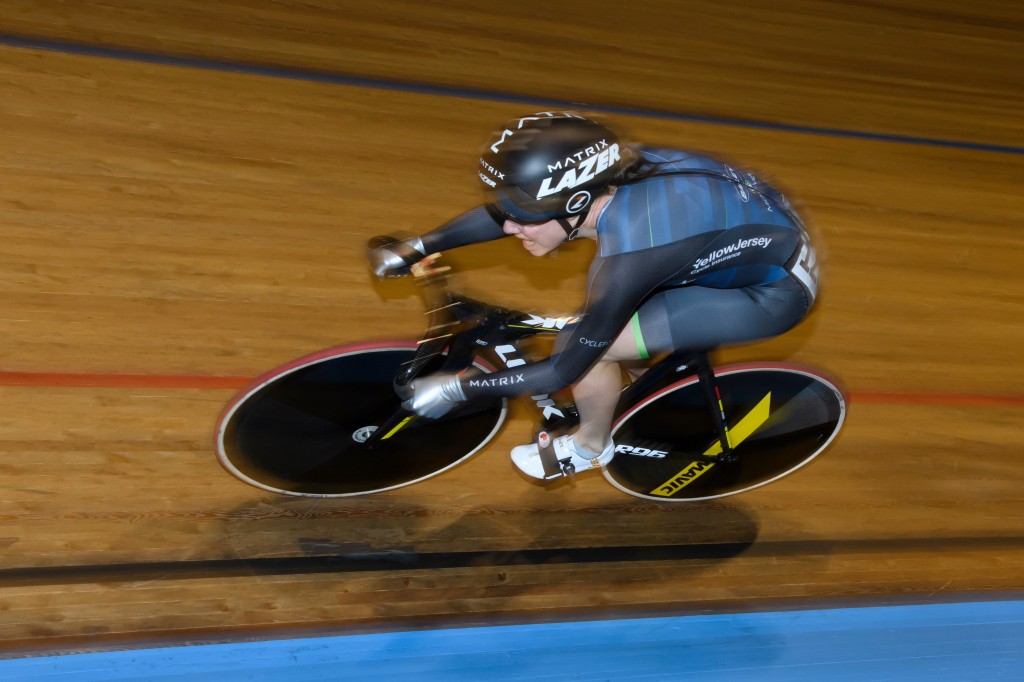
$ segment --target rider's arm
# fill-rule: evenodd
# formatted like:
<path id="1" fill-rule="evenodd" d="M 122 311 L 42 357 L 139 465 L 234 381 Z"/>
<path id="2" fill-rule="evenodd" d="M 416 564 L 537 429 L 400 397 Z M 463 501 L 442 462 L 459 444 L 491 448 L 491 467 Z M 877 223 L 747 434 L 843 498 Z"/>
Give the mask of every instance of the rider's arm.
<path id="1" fill-rule="evenodd" d="M 597 361 L 628 322 L 633 311 L 659 286 L 678 279 L 683 273 L 692 270 L 695 256 L 710 238 L 705 235 L 696 236 L 656 248 L 596 258 L 591 267 L 586 304 L 576 322 L 566 325 L 556 341 L 556 353 L 548 359 L 485 375 L 473 371 L 456 374 L 440 374 L 414 380 L 410 386 L 410 396 L 402 405 L 423 416 L 434 417 L 442 415 L 458 402 L 483 396 L 506 397 L 522 394 L 536 395 L 548 394 L 577 382 L 593 363 Z"/>
<path id="2" fill-rule="evenodd" d="M 393 276 L 400 276 L 407 273 L 406 268 L 428 255 L 475 243 L 493 240 L 505 236 L 500 218 L 484 205 L 468 211 L 437 228 L 423 235 L 370 250 L 367 254 L 374 272 L 378 277 Z"/>
<path id="3" fill-rule="evenodd" d="M 500 396 L 548 394 L 575 383 L 600 357 L 629 321 L 634 310 L 654 289 L 677 273 L 689 261 L 693 250 L 693 242 L 672 244 L 661 248 L 597 258 L 591 268 L 586 302 L 576 321 L 565 326 L 556 341 L 555 354 L 545 360 L 490 374 L 464 377 L 461 385 L 468 399 L 480 396 Z"/>
<path id="4" fill-rule="evenodd" d="M 471 244 L 493 240 L 506 236 L 502 228 L 502 219 L 486 205 L 481 205 L 453 219 L 441 226 L 419 237 L 426 254 L 436 253 Z"/>

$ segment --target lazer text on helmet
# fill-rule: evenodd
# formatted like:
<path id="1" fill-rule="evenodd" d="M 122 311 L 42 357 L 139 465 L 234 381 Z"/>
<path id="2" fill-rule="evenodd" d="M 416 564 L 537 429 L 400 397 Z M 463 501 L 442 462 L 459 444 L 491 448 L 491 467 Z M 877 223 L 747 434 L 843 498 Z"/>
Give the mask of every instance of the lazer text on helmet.
<path id="1" fill-rule="evenodd" d="M 547 196 L 558 193 L 564 190 L 582 185 L 592 180 L 599 174 L 615 166 L 620 159 L 618 143 L 609 145 L 606 140 L 601 140 L 598 144 L 589 146 L 570 155 L 554 164 L 548 164 L 548 170 L 552 175 L 544 179 L 541 185 L 536 198 L 541 199 Z M 559 180 L 555 182 L 555 172 L 565 169 Z"/>

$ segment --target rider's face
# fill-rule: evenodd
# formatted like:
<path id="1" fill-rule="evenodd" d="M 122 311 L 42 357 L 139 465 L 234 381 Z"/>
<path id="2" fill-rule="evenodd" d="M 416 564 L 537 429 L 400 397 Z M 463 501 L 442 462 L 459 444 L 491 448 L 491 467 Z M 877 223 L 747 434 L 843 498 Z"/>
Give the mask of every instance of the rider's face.
<path id="1" fill-rule="evenodd" d="M 567 238 L 566 233 L 558 222 L 554 220 L 536 223 L 521 223 L 508 219 L 503 224 L 503 230 L 506 234 L 515 236 L 522 240 L 524 248 L 533 256 L 542 256 L 558 248 Z"/>

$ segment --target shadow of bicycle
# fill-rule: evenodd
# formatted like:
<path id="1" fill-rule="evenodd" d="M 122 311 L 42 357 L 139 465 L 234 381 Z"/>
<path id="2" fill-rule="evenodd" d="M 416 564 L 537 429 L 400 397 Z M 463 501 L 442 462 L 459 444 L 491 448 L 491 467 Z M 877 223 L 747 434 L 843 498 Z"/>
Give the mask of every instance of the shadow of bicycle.
<path id="1" fill-rule="evenodd" d="M 463 571 L 491 573 L 507 599 L 523 594 L 536 586 L 528 581 L 517 588 L 506 579 L 509 570 L 535 568 L 566 584 L 605 575 L 644 576 L 655 565 L 659 573 L 671 572 L 675 579 L 692 579 L 747 551 L 757 540 L 758 524 L 752 510 L 736 502 L 683 505 L 668 505 L 629 498 L 586 505 L 530 507 L 531 496 L 525 495 L 522 506 L 480 507 L 402 502 L 396 499 L 319 500 L 266 497 L 229 513 L 216 543 L 226 569 L 253 575 L 313 573 L 329 574 L 343 581 L 383 570 L 408 576 L 429 576 L 437 589 L 455 588 Z M 386 598 L 401 600 L 400 589 Z"/>

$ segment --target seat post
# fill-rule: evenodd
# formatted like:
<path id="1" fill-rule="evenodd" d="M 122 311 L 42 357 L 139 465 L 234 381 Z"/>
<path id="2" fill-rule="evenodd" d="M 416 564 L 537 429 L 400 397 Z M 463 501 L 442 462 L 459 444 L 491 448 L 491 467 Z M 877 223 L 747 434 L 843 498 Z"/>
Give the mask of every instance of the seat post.
<path id="1" fill-rule="evenodd" d="M 728 426 L 725 415 L 719 387 L 707 354 L 699 353 L 693 356 L 693 363 L 708 406 L 711 418 L 716 430 L 722 451 L 718 458 L 724 463 L 735 462 L 735 457 L 729 437 Z"/>

